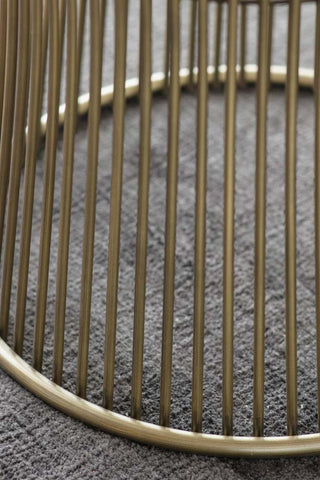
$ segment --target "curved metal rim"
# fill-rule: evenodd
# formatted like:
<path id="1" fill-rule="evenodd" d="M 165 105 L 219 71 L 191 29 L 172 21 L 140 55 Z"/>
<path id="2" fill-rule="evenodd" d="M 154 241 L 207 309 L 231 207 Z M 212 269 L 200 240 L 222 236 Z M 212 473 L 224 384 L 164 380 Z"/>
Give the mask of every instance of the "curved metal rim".
<path id="1" fill-rule="evenodd" d="M 301 88 L 313 88 L 314 78 L 314 73 L 313 69 L 299 68 L 299 84 Z M 286 67 L 282 66 L 272 66 L 270 80 L 273 85 L 285 85 L 286 81 Z M 161 92 L 166 88 L 165 73 L 154 73 L 151 78 L 152 84 L 152 89 L 153 93 Z M 126 98 L 133 98 L 138 96 L 139 92 L 139 81 L 137 77 L 126 81 Z M 111 105 L 113 101 L 113 85 L 109 85 L 101 88 L 101 106 L 106 107 Z M 81 95 L 78 99 L 78 116 L 84 116 L 89 112 L 90 97 L 89 93 Z M 254 84 L 257 80 L 258 69 L 257 65 L 245 65 L 245 82 L 249 84 Z M 189 83 L 190 72 L 188 68 L 184 68 L 180 70 L 180 84 L 181 88 L 186 87 Z M 221 84 L 225 84 L 227 69 L 226 65 L 219 66 L 219 80 Z M 65 117 L 65 103 L 59 106 L 59 125 L 63 126 Z M 46 133 L 47 123 L 47 113 L 41 117 L 41 136 L 44 137 Z M 215 77 L 215 70 L 213 66 L 208 66 L 208 80 L 209 84 L 213 82 Z M 194 83 L 197 84 L 198 74 L 198 70 L 196 66 L 193 72 Z M 240 73 L 240 67 L 237 72 Z"/>
<path id="2" fill-rule="evenodd" d="M 209 455 L 226 456 L 267 457 L 308 455 L 320 453 L 320 433 L 294 436 L 264 437 L 234 437 L 218 435 L 197 433 L 164 427 L 130 418 L 107 410 L 88 401 L 82 399 L 54 383 L 34 369 L 10 348 L 4 341 L 0 338 L 0 367 L 23 386 L 53 407 L 69 415 L 90 425 L 119 436 L 125 437 L 138 442 L 165 448 Z M 299 69 L 299 87 L 312 88 L 314 77 L 313 69 Z M 273 66 L 271 70 L 271 80 L 273 84 L 284 85 L 286 81 L 286 67 Z M 126 81 L 126 98 L 136 97 L 139 91 L 139 83 L 138 78 Z M 157 73 L 152 76 L 152 92 L 162 91 L 165 86 L 165 74 Z M 113 98 L 113 85 L 102 88 L 101 95 L 101 106 L 111 105 Z M 85 94 L 78 98 L 78 115 L 84 115 L 88 112 L 90 100 L 89 95 Z M 257 78 L 257 65 L 247 65 L 245 69 L 245 80 L 249 83 L 255 83 Z M 181 87 L 186 86 L 189 80 L 189 69 L 181 69 L 180 74 L 180 81 Z M 44 115 L 41 119 L 41 134 L 45 137 L 48 116 Z M 59 111 L 59 122 L 62 126 L 64 122 L 65 105 L 61 105 Z M 222 66 L 219 70 L 220 82 L 224 83 L 226 76 L 226 67 Z M 214 67 L 208 67 L 208 81 L 214 80 Z M 197 69 L 194 69 L 194 80 L 197 81 Z"/>
<path id="3" fill-rule="evenodd" d="M 267 457 L 297 455 L 308 455 L 320 452 L 320 434 L 313 434 L 296 436 L 268 437 L 231 437 L 219 435 L 197 433 L 159 426 L 130 418 L 107 410 L 99 406 L 80 398 L 54 383 L 34 369 L 29 365 L 7 345 L 4 341 L 0 339 L 0 364 L 3 369 L 23 386 L 53 407 L 72 417 L 113 434 L 125 437 L 138 442 L 166 448 L 210 455 L 258 457 Z"/>

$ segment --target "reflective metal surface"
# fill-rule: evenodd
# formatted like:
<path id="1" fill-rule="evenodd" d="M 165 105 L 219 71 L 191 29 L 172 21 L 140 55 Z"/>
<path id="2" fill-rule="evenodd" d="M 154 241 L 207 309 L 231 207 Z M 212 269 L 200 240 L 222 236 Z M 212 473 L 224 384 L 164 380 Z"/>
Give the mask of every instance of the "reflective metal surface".
<path id="1" fill-rule="evenodd" d="M 1 257 L 0 336 L 0 366 L 23 385 L 53 406 L 85 422 L 115 434 L 158 446 L 215 455 L 260 456 L 311 454 L 320 451 L 320 434 L 298 435 L 297 394 L 296 233 L 296 204 L 297 110 L 299 87 L 315 93 L 315 264 L 318 356 L 315 360 L 320 385 L 320 253 L 319 249 L 320 229 L 320 77 L 319 73 L 320 25 L 320 2 L 317 3 L 316 56 L 313 68 L 299 70 L 301 0 L 288 1 L 287 67 L 271 67 L 274 3 L 283 3 L 269 0 L 259 1 L 258 65 L 247 65 L 248 22 L 251 0 L 216 2 L 184 0 L 189 7 L 188 68 L 181 68 L 182 0 L 167 1 L 164 73 L 153 73 L 153 35 L 152 0 L 140 0 L 139 79 L 126 80 L 129 11 L 128 0 L 114 1 L 114 84 L 102 88 L 103 53 L 107 8 L 106 0 L 30 0 L 23 2 L 0 0 L 0 110 L 1 114 L 0 165 L 0 249 Z M 264 437 L 265 273 L 267 139 L 267 104 L 270 85 L 286 86 L 285 173 L 286 343 L 287 437 Z M 252 437 L 233 437 L 234 319 L 234 298 L 235 192 L 237 91 L 251 84 L 256 84 L 257 95 L 256 106 L 255 256 L 253 396 Z M 170 429 L 173 332 L 175 317 L 175 276 L 179 154 L 181 89 L 186 88 L 197 97 L 194 253 L 192 408 L 192 431 Z M 223 320 L 222 435 L 202 434 L 205 318 L 207 167 L 209 89 L 224 86 L 225 112 L 223 258 Z M 162 91 L 168 107 L 166 202 L 166 222 L 164 238 L 163 306 L 159 425 L 141 422 L 147 272 L 149 191 L 151 150 L 152 95 Z M 138 97 L 140 108 L 138 186 L 133 344 L 131 391 L 131 418 L 114 413 L 115 349 L 117 334 L 120 238 L 126 99 Z M 103 106 L 113 106 L 112 164 L 106 296 L 104 373 L 102 407 L 86 401 L 87 390 L 97 193 L 100 117 Z M 88 145 L 82 239 L 82 267 L 78 348 L 77 396 L 61 387 L 64 369 L 65 330 L 75 146 L 77 116 L 88 114 Z M 39 254 L 32 367 L 22 360 L 34 202 L 35 173 L 40 136 L 45 142 Z M 58 129 L 63 125 L 63 154 L 57 259 L 52 381 L 42 375 L 50 264 Z M 90 21 L 90 78 L 89 93 L 79 96 L 86 20 Z M 18 262 L 16 303 L 13 313 L 10 308 L 20 187 L 22 189 L 21 228 Z M 59 105 L 65 44 L 66 48 L 66 103 Z M 224 17 L 227 22 L 226 65 L 221 64 L 223 43 L 222 24 Z M 14 316 L 14 338 L 12 350 L 7 343 L 9 317 Z M 209 11 L 214 6 L 214 33 L 209 30 Z M 41 107 L 47 86 L 47 113 L 41 116 Z M 214 39 L 213 62 L 209 62 L 210 40 Z"/>

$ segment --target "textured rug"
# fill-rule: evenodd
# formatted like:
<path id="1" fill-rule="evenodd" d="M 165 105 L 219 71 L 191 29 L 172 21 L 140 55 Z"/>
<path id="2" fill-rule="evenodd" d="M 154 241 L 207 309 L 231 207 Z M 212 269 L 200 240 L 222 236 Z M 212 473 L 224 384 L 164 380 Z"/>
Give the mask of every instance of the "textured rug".
<path id="1" fill-rule="evenodd" d="M 134 479 L 153 478 L 228 479 L 319 478 L 320 460 L 316 457 L 298 459 L 238 460 L 211 458 L 166 451 L 133 443 L 90 428 L 56 411 L 26 391 L 4 373 L 0 371 L 0 477 L 4 479 Z M 254 227 L 255 121 L 255 88 L 239 91 L 237 123 L 237 174 L 235 228 L 235 357 L 234 434 L 252 434 Z M 266 307 L 266 342 L 265 435 L 284 435 L 286 430 L 285 350 L 284 166 L 285 97 L 283 89 L 273 88 L 269 100 Z M 171 426 L 190 430 L 191 414 L 194 214 L 196 145 L 195 140 L 196 94 L 184 92 L 181 97 L 181 118 L 176 269 L 176 285 Z M 299 419 L 299 433 L 317 432 L 316 401 L 314 247 L 313 208 L 313 98 L 311 92 L 301 92 L 299 98 L 297 184 L 297 244 Z M 207 254 L 204 393 L 204 432 L 221 433 L 222 359 L 222 289 L 224 96 L 222 92 L 210 92 L 208 137 Z M 150 206 L 143 398 L 143 420 L 158 422 L 161 343 L 165 211 L 167 100 L 159 95 L 154 97 L 153 106 Z M 118 413 L 129 414 L 133 318 L 136 216 L 139 149 L 139 109 L 137 101 L 129 101 L 127 107 L 123 186 L 123 196 L 114 408 Z M 92 315 L 90 337 L 88 399 L 101 405 L 102 397 L 108 226 L 110 191 L 112 139 L 112 112 L 106 109 L 101 119 Z M 62 385 L 75 392 L 77 357 L 82 242 L 87 146 L 86 118 L 79 121 L 76 139 L 69 278 L 65 343 L 65 367 Z M 24 358 L 31 361 L 34 320 L 43 170 L 43 150 L 37 165 L 37 172 Z M 58 150 L 46 336 L 44 374 L 51 376 L 52 363 L 56 260 L 58 236 L 63 135 L 61 134 Z M 314 6 L 303 6 L 301 66 L 313 66 Z M 138 0 L 130 2 L 128 78 L 137 73 Z M 275 41 L 273 64 L 284 64 L 286 56 L 286 7 L 276 7 Z M 164 2 L 154 2 L 154 70 L 161 70 L 163 56 L 158 54 L 163 43 L 164 21 Z M 109 7 L 104 67 L 104 84 L 112 80 L 112 11 Z M 249 19 L 249 63 L 256 59 L 256 11 L 254 7 Z M 182 36 L 182 63 L 186 65 L 187 51 L 188 2 L 182 2 L 183 31 Z M 81 90 L 87 91 L 88 79 L 84 75 Z M 12 344 L 13 317 L 10 323 L 9 344 Z M 16 299 L 14 287 L 12 305 Z"/>

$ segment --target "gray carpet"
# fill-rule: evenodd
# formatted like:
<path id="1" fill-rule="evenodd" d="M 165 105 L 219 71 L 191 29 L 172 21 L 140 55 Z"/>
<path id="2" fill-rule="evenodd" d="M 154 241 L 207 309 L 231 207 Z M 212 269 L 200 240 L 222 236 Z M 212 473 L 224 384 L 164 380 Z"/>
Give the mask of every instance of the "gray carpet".
<path id="1" fill-rule="evenodd" d="M 319 478 L 320 459 L 316 457 L 298 459 L 238 460 L 211 458 L 166 451 L 133 443 L 90 428 L 54 410 L 23 389 L 1 371 L 0 477 L 4 479 L 142 479 L 147 478 L 228 479 Z M 235 357 L 234 434 L 252 434 L 254 226 L 255 123 L 255 93 L 253 87 L 239 92 L 237 126 L 237 173 L 235 231 Z M 285 276 L 284 249 L 284 158 L 285 101 L 283 89 L 272 89 L 269 112 L 266 309 L 266 342 L 265 435 L 283 435 L 286 430 L 285 405 Z M 194 213 L 196 95 L 184 92 L 181 98 L 181 128 L 176 266 L 176 291 L 171 426 L 190 430 L 191 412 Z M 315 299 L 313 247 L 313 99 L 310 92 L 302 92 L 299 98 L 297 184 L 297 243 L 299 419 L 299 433 L 317 432 L 315 342 Z M 207 252 L 204 394 L 203 431 L 221 434 L 222 345 L 223 130 L 224 126 L 224 92 L 211 92 L 209 106 Z M 165 97 L 155 96 L 153 104 L 153 116 L 150 203 L 143 398 L 143 420 L 158 422 L 165 212 L 167 110 Z M 130 101 L 127 105 L 119 289 L 119 297 L 114 410 L 129 415 L 132 347 L 137 181 L 139 153 L 139 110 L 137 101 Z M 112 147 L 112 113 L 106 109 L 101 119 L 93 299 L 90 338 L 88 399 L 101 405 L 102 395 L 107 249 Z M 86 164 L 86 119 L 79 122 L 76 140 L 69 277 L 65 345 L 65 365 L 63 386 L 75 392 L 77 354 L 82 241 Z M 43 150 L 37 165 L 34 217 L 24 352 L 24 358 L 30 362 L 32 353 L 43 170 Z M 56 263 L 62 155 L 62 134 L 58 151 L 50 278 L 46 332 L 44 374 L 51 376 Z M 303 7 L 301 65 L 313 66 L 314 7 Z M 128 77 L 136 74 L 138 0 L 130 3 Z M 285 62 L 286 7 L 276 7 L 274 63 Z M 154 70 L 161 70 L 163 56 L 158 53 L 163 42 L 164 2 L 154 2 L 155 53 Z M 112 79 L 112 15 L 110 11 L 104 67 L 104 83 Z M 249 61 L 255 62 L 256 8 L 250 16 Z M 182 62 L 186 61 L 187 8 L 183 1 Z M 12 344 L 13 314 L 10 324 L 9 344 Z M 87 79 L 85 75 L 81 89 L 87 90 Z M 12 310 L 14 314 L 15 291 L 13 287 Z"/>

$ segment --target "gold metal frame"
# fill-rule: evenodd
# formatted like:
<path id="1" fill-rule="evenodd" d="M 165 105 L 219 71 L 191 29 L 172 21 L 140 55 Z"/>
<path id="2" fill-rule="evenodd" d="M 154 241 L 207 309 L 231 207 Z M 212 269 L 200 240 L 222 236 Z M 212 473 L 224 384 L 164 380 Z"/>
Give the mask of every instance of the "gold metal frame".
<path id="1" fill-rule="evenodd" d="M 246 65 L 246 19 L 250 1 L 228 0 L 227 65 L 220 65 L 222 2 L 217 3 L 214 67 L 208 64 L 208 0 L 199 0 L 191 2 L 189 68 L 182 69 L 180 63 L 180 0 L 168 1 L 166 41 L 165 73 L 152 73 L 152 0 L 141 0 L 140 29 L 140 79 L 126 80 L 126 59 L 128 0 L 115 0 L 115 61 L 114 84 L 101 88 L 103 38 L 106 7 L 106 0 L 90 0 L 90 93 L 79 96 L 86 0 L 0 0 L 0 74 L 1 133 L 0 148 L 0 251 L 3 257 L 0 305 L 0 366 L 24 386 L 54 407 L 89 424 L 143 443 L 207 454 L 243 456 L 269 456 L 320 453 L 320 434 L 297 435 L 296 266 L 295 198 L 297 87 L 314 90 L 316 107 L 315 192 L 315 271 L 316 280 L 319 405 L 320 410 L 320 160 L 320 78 L 318 57 L 313 69 L 299 69 L 300 12 L 302 0 L 289 1 L 288 60 L 287 67 L 271 67 L 273 9 L 274 1 L 260 0 L 259 5 L 259 42 L 258 65 Z M 254 368 L 253 437 L 233 437 L 233 279 L 236 99 L 237 87 L 255 83 L 257 87 L 255 267 Z M 266 164 L 267 98 L 270 84 L 286 85 L 287 124 L 286 133 L 286 245 L 287 437 L 264 437 L 264 329 L 266 197 Z M 174 295 L 180 89 L 184 87 L 198 90 L 195 222 L 194 324 L 192 404 L 192 432 L 170 429 L 171 380 Z M 223 435 L 202 434 L 203 359 L 205 281 L 207 124 L 208 88 L 225 84 L 226 107 L 225 150 L 223 335 Z M 163 325 L 159 425 L 144 423 L 141 419 L 149 180 L 151 107 L 152 93 L 161 91 L 168 93 L 169 110 Z M 140 152 L 132 374 L 132 403 L 131 418 L 112 412 L 113 399 L 121 210 L 125 99 L 140 96 Z M 89 336 L 94 245 L 100 114 L 101 106 L 112 105 L 114 124 L 106 321 L 103 408 L 86 401 Z M 82 282 L 77 385 L 77 396 L 62 388 L 64 333 L 71 210 L 74 140 L 77 116 L 87 113 L 88 117 L 88 155 L 83 243 Z M 34 340 L 33 365 L 28 365 L 22 358 L 37 150 L 40 136 L 46 139 L 44 184 Z M 59 124 L 64 126 L 63 168 L 57 268 L 53 372 L 53 382 L 41 374 L 42 366 L 55 173 L 55 159 Z M 21 168 L 24 162 L 24 184 L 18 280 L 13 350 L 7 344 Z M 59 106 L 62 55 L 65 21 L 67 42 L 66 103 Z M 40 115 L 44 85 L 47 50 L 49 55 L 48 113 Z M 317 1 L 316 53 L 320 51 L 320 2 Z M 240 43 L 240 62 L 237 66 L 237 24 L 239 7 L 241 12 Z M 198 65 L 194 67 L 195 27 L 198 18 Z"/>

